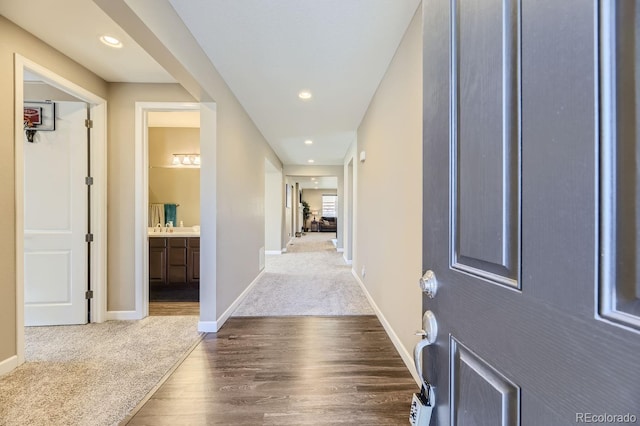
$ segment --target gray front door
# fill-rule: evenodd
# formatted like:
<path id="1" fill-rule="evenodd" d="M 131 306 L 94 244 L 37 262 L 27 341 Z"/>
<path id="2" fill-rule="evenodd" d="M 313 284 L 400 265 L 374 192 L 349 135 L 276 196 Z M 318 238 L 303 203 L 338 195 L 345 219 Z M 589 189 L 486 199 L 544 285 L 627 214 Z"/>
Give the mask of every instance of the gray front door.
<path id="1" fill-rule="evenodd" d="M 640 420 L 640 200 L 639 196 L 640 82 L 640 1 L 540 0 L 424 0 L 424 24 L 424 270 L 433 270 L 440 286 L 434 298 L 423 297 L 423 308 L 434 312 L 440 330 L 435 344 L 424 351 L 425 374 L 436 389 L 435 425 L 558 425 L 587 423 L 608 424 Z"/>

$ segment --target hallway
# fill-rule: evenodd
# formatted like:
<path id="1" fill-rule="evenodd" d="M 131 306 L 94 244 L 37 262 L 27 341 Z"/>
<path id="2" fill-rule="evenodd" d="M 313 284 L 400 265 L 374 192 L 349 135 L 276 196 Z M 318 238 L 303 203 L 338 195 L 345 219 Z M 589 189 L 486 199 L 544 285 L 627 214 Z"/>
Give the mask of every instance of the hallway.
<path id="1" fill-rule="evenodd" d="M 309 233 L 291 241 L 285 254 L 268 256 L 265 273 L 232 316 L 217 334 L 207 334 L 204 339 L 127 424 L 132 425 L 214 424 L 233 425 L 406 424 L 412 392 L 417 390 L 415 382 L 395 349 L 344 261 L 331 242 L 334 233 Z"/>
<path id="2" fill-rule="evenodd" d="M 332 243 L 333 233 L 312 233 L 293 240 L 286 254 L 268 257 L 264 274 L 236 311 L 218 333 L 209 333 L 188 354 L 183 351 L 196 339 L 194 307 L 183 304 L 160 306 L 157 314 L 171 316 L 152 316 L 140 321 L 112 321 L 88 326 L 28 328 L 30 353 L 36 351 L 20 369 L 0 382 L 4 397 L 0 397 L 0 424 L 22 424 L 26 418 L 31 425 L 81 422 L 90 425 L 132 424 L 203 424 L 246 425 L 327 424 L 406 424 L 412 394 L 417 388 L 413 379 L 342 258 Z M 24 382 L 37 382 L 26 374 L 39 375 L 43 396 Z M 141 332 L 128 340 L 124 338 L 122 328 L 132 328 Z M 139 342 L 142 348 L 122 352 L 131 342 Z M 143 398 L 139 384 L 143 382 L 152 393 Z M 183 335 L 190 337 L 180 346 L 171 346 Z M 151 333 L 150 323 L 160 324 L 155 334 Z M 71 398 L 69 389 L 84 390 Z M 87 412 L 86 398 L 95 401 Z M 120 371 L 115 382 L 110 378 L 115 370 Z M 182 324 L 173 331 L 167 324 Z M 90 338 L 98 330 L 99 339 Z M 84 371 L 90 364 L 91 375 Z M 164 360 L 174 356 L 172 364 Z M 131 363 L 135 371 L 125 369 Z"/>
<path id="3" fill-rule="evenodd" d="M 336 233 L 324 233 L 312 232 L 292 239 L 287 248 L 287 252 L 280 255 L 267 255 L 265 272 L 232 316 L 278 316 L 301 315 L 373 315 L 374 313 L 363 292 L 352 275 L 350 266 L 346 265 L 341 253 L 337 252 L 332 242 Z"/>

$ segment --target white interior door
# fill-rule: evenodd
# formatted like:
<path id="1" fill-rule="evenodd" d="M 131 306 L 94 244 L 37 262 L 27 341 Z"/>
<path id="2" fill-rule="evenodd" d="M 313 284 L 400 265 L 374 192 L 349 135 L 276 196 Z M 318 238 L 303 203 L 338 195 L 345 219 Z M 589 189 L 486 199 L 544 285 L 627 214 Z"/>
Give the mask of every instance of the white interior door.
<path id="1" fill-rule="evenodd" d="M 38 131 L 33 143 L 24 142 L 24 212 L 25 326 L 44 325 L 83 324 L 87 322 L 87 303 L 85 297 L 87 285 L 87 245 L 86 241 L 88 201 L 85 180 L 87 169 L 87 130 L 85 126 L 86 104 L 81 102 L 56 102 L 56 131 Z"/>

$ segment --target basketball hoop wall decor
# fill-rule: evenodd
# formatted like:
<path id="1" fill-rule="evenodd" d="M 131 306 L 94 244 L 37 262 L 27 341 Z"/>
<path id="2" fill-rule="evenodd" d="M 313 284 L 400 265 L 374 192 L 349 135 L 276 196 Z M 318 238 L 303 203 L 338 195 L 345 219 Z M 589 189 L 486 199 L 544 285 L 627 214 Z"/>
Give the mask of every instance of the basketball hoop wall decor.
<path id="1" fill-rule="evenodd" d="M 33 143 L 37 131 L 55 131 L 55 103 L 51 101 L 24 101 L 24 113 L 23 122 L 27 141 Z"/>

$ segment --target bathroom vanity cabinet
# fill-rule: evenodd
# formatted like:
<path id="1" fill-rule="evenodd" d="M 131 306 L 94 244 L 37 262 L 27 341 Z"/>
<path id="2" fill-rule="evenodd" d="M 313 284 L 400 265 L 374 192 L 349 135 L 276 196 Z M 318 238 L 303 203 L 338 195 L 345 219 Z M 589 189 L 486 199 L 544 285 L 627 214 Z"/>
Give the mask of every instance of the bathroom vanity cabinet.
<path id="1" fill-rule="evenodd" d="M 150 301 L 155 298 L 164 299 L 163 294 L 169 298 L 191 300 L 197 296 L 199 288 L 199 277 L 200 237 L 157 237 L 149 237 L 149 273 Z"/>

